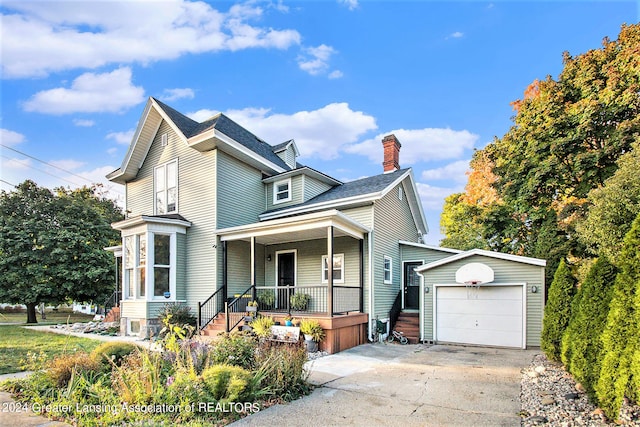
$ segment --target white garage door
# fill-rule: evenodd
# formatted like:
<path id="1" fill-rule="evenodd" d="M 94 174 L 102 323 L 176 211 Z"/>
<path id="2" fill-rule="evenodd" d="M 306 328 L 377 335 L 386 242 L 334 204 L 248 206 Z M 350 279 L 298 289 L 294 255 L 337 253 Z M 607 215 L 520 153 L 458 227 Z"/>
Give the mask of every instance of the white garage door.
<path id="1" fill-rule="evenodd" d="M 438 342 L 446 342 L 522 348 L 523 340 L 523 315 L 522 286 L 481 286 L 479 290 L 470 292 L 463 286 L 441 286 L 436 288 L 436 338 Z"/>

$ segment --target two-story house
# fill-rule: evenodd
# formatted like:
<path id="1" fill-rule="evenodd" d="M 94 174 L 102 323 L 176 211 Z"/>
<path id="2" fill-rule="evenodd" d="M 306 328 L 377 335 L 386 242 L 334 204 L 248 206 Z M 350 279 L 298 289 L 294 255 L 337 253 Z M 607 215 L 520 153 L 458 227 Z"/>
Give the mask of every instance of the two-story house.
<path id="1" fill-rule="evenodd" d="M 233 313 L 242 313 L 248 299 L 258 300 L 260 311 L 318 317 L 328 334 L 323 347 L 334 352 L 368 341 L 376 319 L 389 319 L 397 311 L 415 312 L 415 340 L 437 341 L 436 321 L 438 302 L 435 290 L 429 296 L 428 278 L 454 265 L 485 260 L 545 269 L 540 261 L 482 251 L 471 253 L 424 245 L 421 238 L 428 230 L 412 170 L 399 168 L 400 143 L 393 134 L 383 138 L 384 162 L 381 174 L 345 183 L 297 162 L 299 152 L 293 139 L 276 145 L 268 144 L 221 113 L 200 124 L 152 97 L 146 105 L 131 144 L 120 168 L 108 175 L 109 180 L 126 185 L 126 219 L 112 225 L 122 233 L 122 271 L 121 332 L 150 334 L 158 330 L 157 311 L 166 302 L 185 302 L 197 312 L 199 326 L 204 330 L 222 319 L 227 329 L 237 324 Z M 524 289 L 515 305 L 520 319 L 519 340 L 495 344 L 519 347 L 538 344 L 545 273 L 515 290 Z M 456 282 L 460 289 L 469 287 Z"/>

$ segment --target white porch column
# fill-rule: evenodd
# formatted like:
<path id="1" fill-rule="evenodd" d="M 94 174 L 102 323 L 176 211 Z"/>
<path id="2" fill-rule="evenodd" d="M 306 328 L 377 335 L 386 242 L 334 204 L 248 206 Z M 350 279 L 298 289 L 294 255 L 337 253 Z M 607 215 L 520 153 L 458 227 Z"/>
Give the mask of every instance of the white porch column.
<path id="1" fill-rule="evenodd" d="M 251 281 L 250 285 L 252 286 L 255 285 L 256 271 L 256 253 L 255 242 L 256 244 L 255 236 L 251 236 L 250 241 L 250 250 L 251 254 L 250 267 L 250 273 Z"/>
<path id="2" fill-rule="evenodd" d="M 327 289 L 327 305 L 328 313 L 329 317 L 333 317 L 333 259 L 334 255 L 333 250 L 333 243 L 334 227 L 330 225 L 327 229 L 327 268 L 328 272 Z"/>

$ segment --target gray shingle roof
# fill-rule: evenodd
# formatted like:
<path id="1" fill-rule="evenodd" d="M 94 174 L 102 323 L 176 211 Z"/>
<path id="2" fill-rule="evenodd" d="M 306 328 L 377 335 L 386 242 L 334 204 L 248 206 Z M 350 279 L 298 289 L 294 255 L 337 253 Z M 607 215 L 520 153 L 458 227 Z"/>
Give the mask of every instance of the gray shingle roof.
<path id="1" fill-rule="evenodd" d="M 380 192 L 384 190 L 401 176 L 406 173 L 409 169 L 401 169 L 396 171 L 360 179 L 344 183 L 334 187 L 319 195 L 303 203 L 299 204 L 271 210 L 263 212 L 263 214 L 272 213 L 284 210 L 308 206 L 320 203 L 336 201 L 342 199 Z"/>
<path id="2" fill-rule="evenodd" d="M 154 98 L 154 99 L 167 115 L 188 139 L 189 138 L 214 128 L 265 159 L 287 170 L 291 169 L 282 159 L 273 152 L 273 147 L 221 113 L 201 123 L 199 123 Z"/>

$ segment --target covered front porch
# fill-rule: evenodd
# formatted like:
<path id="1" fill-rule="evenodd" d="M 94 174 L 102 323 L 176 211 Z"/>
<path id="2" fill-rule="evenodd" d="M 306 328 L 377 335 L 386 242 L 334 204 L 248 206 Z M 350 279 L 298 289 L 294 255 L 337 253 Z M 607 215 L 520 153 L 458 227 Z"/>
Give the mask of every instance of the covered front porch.
<path id="1" fill-rule="evenodd" d="M 276 321 L 288 314 L 295 318 L 312 317 L 320 321 L 327 334 L 325 346 L 331 353 L 366 342 L 366 326 L 368 317 L 365 313 L 365 273 L 368 263 L 369 229 L 340 212 L 333 210 L 325 212 L 262 222 L 218 231 L 222 253 L 222 285 L 213 296 L 198 306 L 198 324 L 202 329 L 221 312 L 225 312 L 226 330 L 231 330 L 242 321 L 249 301 L 256 301 L 260 314 L 273 316 Z"/>

